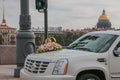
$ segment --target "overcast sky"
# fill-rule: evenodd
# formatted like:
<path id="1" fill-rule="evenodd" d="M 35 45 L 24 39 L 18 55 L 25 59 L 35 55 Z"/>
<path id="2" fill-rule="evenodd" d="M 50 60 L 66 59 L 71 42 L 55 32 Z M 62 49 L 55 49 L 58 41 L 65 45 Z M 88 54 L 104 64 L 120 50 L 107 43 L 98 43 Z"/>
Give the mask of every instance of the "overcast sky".
<path id="1" fill-rule="evenodd" d="M 65 29 L 69 29 L 67 28 L 74 29 L 89 28 L 94 27 L 98 21 L 99 16 L 102 14 L 102 10 L 105 9 L 107 14 L 110 16 L 110 20 L 112 24 L 112 27 L 119 28 L 120 26 L 120 0 L 48 0 L 48 26 L 51 27 L 57 27 L 62 26 L 64 30 Z M 15 27 L 19 28 L 19 24 L 20 6 L 20 0 L 5 0 L 4 5 L 5 3 L 5 9 L 7 22 L 9 26 Z M 35 0 L 29 0 L 30 4 L 30 12 L 32 25 L 30 26 L 35 27 L 44 27 L 44 17 L 43 13 L 39 13 L 35 8 Z M 0 20 L 2 23 L 2 4 L 3 0 L 0 0 Z"/>

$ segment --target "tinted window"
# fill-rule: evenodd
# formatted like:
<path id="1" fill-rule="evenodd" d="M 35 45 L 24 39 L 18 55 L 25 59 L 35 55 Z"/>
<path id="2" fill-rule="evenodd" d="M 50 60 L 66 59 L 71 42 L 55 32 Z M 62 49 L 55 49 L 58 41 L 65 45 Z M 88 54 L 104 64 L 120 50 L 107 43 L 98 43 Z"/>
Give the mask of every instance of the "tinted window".
<path id="1" fill-rule="evenodd" d="M 85 35 L 81 37 L 69 45 L 68 48 L 72 49 L 76 49 L 89 51 L 96 52 L 104 52 L 108 50 L 111 45 L 115 40 L 118 36 L 117 35 L 105 34 L 89 34 Z"/>

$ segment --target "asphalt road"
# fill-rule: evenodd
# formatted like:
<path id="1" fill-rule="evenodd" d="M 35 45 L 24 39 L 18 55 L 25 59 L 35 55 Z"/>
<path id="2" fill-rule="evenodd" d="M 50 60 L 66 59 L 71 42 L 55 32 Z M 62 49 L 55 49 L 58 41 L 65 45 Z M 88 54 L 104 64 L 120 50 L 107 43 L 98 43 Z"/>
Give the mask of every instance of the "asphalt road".
<path id="1" fill-rule="evenodd" d="M 19 78 L 15 78 L 14 75 L 14 69 L 17 67 L 14 65 L 0 65 L 0 80 L 19 80 Z"/>

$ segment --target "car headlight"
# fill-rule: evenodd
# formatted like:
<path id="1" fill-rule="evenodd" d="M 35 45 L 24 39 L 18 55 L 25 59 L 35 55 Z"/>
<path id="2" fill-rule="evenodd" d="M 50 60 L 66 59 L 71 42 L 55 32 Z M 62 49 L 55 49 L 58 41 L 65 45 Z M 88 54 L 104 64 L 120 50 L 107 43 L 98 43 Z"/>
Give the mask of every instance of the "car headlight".
<path id="1" fill-rule="evenodd" d="M 55 66 L 53 71 L 53 75 L 62 75 L 66 74 L 68 66 L 68 59 L 61 59 L 59 60 L 58 60 Z"/>

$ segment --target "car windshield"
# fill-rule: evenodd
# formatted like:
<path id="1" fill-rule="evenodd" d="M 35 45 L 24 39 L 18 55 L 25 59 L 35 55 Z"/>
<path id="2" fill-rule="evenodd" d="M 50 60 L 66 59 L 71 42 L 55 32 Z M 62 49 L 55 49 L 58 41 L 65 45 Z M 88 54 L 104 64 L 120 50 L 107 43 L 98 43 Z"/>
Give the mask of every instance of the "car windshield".
<path id="1" fill-rule="evenodd" d="M 79 38 L 68 46 L 69 49 L 76 49 L 88 51 L 93 52 L 100 52 L 98 53 L 107 51 L 112 44 L 118 36 L 117 35 L 107 34 L 87 34 L 83 35 L 83 36 Z"/>

